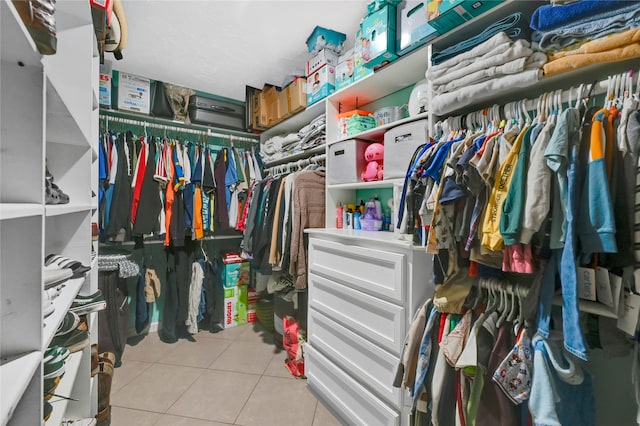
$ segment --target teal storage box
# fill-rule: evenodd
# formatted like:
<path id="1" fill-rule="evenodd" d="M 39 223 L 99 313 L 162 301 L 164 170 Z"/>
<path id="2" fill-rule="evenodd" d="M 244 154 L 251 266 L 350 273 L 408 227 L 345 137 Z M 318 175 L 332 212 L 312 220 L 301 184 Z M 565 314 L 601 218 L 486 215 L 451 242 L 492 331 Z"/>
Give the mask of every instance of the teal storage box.
<path id="1" fill-rule="evenodd" d="M 491 9 L 503 2 L 502 0 L 427 0 L 427 4 L 429 24 L 440 34 L 444 34 L 449 31 Z"/>
<path id="2" fill-rule="evenodd" d="M 354 60 L 353 49 L 349 49 L 344 54 L 339 57 L 338 63 L 336 67 L 336 90 L 339 90 L 343 88 L 348 86 L 354 82 Z"/>
<path id="3" fill-rule="evenodd" d="M 325 65 L 307 77 L 307 107 L 326 97 L 335 91 L 336 76 L 335 67 L 330 65 Z"/>
<path id="4" fill-rule="evenodd" d="M 366 16 L 361 23 L 363 41 L 362 44 L 362 56 L 364 64 L 367 68 L 374 68 L 384 64 L 386 62 L 390 62 L 397 58 L 396 51 L 396 8 L 388 5 Z"/>
<path id="5" fill-rule="evenodd" d="M 309 37 L 307 38 L 306 43 L 309 53 L 313 55 L 317 54 L 324 48 L 330 49 L 339 54 L 342 52 L 343 44 L 346 40 L 346 36 L 345 34 L 318 26 L 316 26 Z"/>
<path id="6" fill-rule="evenodd" d="M 397 51 L 398 55 L 403 55 L 426 43 L 428 41 L 436 37 L 439 33 L 428 23 L 427 4 L 427 0 L 421 1 L 403 1 L 398 5 L 397 12 Z"/>
<path id="7" fill-rule="evenodd" d="M 224 265 L 223 280 L 223 284 L 225 288 L 232 288 L 237 286 L 248 285 L 250 284 L 250 262 L 237 262 L 235 263 L 229 263 Z"/>
<path id="8" fill-rule="evenodd" d="M 356 82 L 365 77 L 373 73 L 373 70 L 365 67 L 363 57 L 363 47 L 364 39 L 362 35 L 362 29 L 358 29 L 355 40 L 353 51 L 354 72 L 353 77 L 353 82 Z"/>

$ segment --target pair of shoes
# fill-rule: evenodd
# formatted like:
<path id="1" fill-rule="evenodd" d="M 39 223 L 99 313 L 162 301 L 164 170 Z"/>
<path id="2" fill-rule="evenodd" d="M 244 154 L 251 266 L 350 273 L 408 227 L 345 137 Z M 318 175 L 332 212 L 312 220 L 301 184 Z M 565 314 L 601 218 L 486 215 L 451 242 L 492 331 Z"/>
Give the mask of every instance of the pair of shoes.
<path id="1" fill-rule="evenodd" d="M 68 348 L 56 345 L 49 347 L 44 356 L 43 363 L 43 379 L 53 379 L 57 377 L 62 377 L 65 371 L 64 364 L 71 352 Z"/>
<path id="2" fill-rule="evenodd" d="M 51 288 L 59 285 L 65 282 L 70 279 L 73 275 L 73 271 L 69 269 L 61 269 L 49 267 L 48 269 L 45 265 L 43 272 L 44 289 L 47 290 Z"/>
<path id="3" fill-rule="evenodd" d="M 91 295 L 86 296 L 78 295 L 74 300 L 69 310 L 79 315 L 83 315 L 88 313 L 95 312 L 106 309 L 106 302 L 104 299 L 100 290 L 98 290 Z"/>
<path id="4" fill-rule="evenodd" d="M 72 312 L 68 312 L 63 321 L 56 334 L 52 340 L 52 344 L 68 348 L 70 353 L 79 351 L 85 348 L 90 343 L 88 328 L 86 320 L 84 317 L 81 318 L 76 314 Z"/>
<path id="5" fill-rule="evenodd" d="M 48 401 L 53 396 L 54 396 L 55 391 L 61 380 L 62 376 L 58 376 L 51 379 L 44 379 L 43 384 L 44 382 L 44 400 Z"/>
<path id="6" fill-rule="evenodd" d="M 70 199 L 68 195 L 63 192 L 53 181 L 54 181 L 53 175 L 48 171 L 48 167 L 46 165 L 45 174 L 45 204 L 65 204 L 69 203 Z"/>
<path id="7" fill-rule="evenodd" d="M 51 416 L 53 409 L 52 405 L 47 401 L 43 401 L 43 419 L 45 422 L 48 421 Z"/>
<path id="8" fill-rule="evenodd" d="M 81 419 L 69 420 L 65 420 L 64 419 L 60 426 L 94 426 L 98 423 L 97 422 L 96 418 L 83 418 Z"/>
<path id="9" fill-rule="evenodd" d="M 44 318 L 48 317 L 55 311 L 55 307 L 51 298 L 49 294 L 44 290 L 43 289 L 42 308 Z"/>
<path id="10" fill-rule="evenodd" d="M 60 255 L 50 254 L 45 257 L 45 270 L 72 270 L 72 278 L 78 278 L 83 276 L 92 269 L 88 266 L 84 266 L 81 262 L 71 259 L 65 257 Z"/>
<path id="11" fill-rule="evenodd" d="M 98 407 L 97 422 L 98 426 L 105 426 L 110 424 L 111 415 L 110 410 L 110 393 L 113 375 L 115 360 L 115 354 L 108 352 L 104 352 L 99 355 L 98 372 Z"/>
<path id="12" fill-rule="evenodd" d="M 57 49 L 56 24 L 54 16 L 55 10 L 55 0 L 14 0 L 13 2 L 19 14 L 35 43 L 40 53 L 44 55 L 52 55 L 56 53 Z"/>

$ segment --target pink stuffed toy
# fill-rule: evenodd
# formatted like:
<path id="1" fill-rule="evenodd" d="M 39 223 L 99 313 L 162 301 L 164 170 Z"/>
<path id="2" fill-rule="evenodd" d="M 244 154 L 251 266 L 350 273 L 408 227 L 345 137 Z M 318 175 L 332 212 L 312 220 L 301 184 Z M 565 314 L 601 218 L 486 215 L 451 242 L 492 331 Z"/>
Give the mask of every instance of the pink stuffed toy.
<path id="1" fill-rule="evenodd" d="M 383 180 L 383 168 L 384 146 L 380 143 L 373 143 L 368 146 L 365 151 L 365 160 L 368 162 L 365 170 L 361 175 L 361 179 L 366 182 L 369 181 Z"/>

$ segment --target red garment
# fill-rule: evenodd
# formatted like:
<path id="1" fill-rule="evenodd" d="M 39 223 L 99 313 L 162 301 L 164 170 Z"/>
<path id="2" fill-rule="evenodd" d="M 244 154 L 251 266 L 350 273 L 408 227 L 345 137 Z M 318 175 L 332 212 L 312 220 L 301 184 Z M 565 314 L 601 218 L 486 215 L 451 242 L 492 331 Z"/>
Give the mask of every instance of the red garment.
<path id="1" fill-rule="evenodd" d="M 236 230 L 241 231 L 239 232 L 244 232 L 246 228 L 246 222 L 251 201 L 253 196 L 253 192 L 255 185 L 255 183 L 251 185 L 251 186 L 248 192 L 247 198 L 245 202 L 244 208 L 242 210 L 242 214 L 240 219 L 237 224 Z"/>
<path id="2" fill-rule="evenodd" d="M 169 246 L 171 241 L 170 229 L 172 213 L 172 207 L 174 200 L 174 186 L 171 184 L 175 171 L 174 161 L 169 161 L 168 163 L 169 167 L 167 176 L 169 184 L 168 183 L 166 187 L 165 198 L 165 217 L 166 215 L 165 226 L 166 231 L 165 235 L 164 246 Z M 172 151 L 173 147 L 169 144 L 167 144 L 167 148 L 166 154 L 169 159 L 173 158 L 172 155 Z"/>
<path id="3" fill-rule="evenodd" d="M 138 208 L 142 186 L 146 169 L 147 161 L 147 145 L 143 136 L 141 139 L 142 144 L 141 149 L 138 160 L 138 165 L 135 180 L 136 178 L 136 182 L 134 188 L 131 210 L 131 224 L 135 223 Z"/>

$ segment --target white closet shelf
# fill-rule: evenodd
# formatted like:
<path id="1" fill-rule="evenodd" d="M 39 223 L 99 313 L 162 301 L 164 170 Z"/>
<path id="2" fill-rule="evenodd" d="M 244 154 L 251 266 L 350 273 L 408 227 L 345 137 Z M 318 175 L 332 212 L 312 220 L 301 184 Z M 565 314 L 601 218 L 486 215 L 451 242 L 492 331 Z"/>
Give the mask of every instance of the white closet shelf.
<path id="1" fill-rule="evenodd" d="M 359 107 L 414 84 L 418 81 L 424 79 L 428 63 L 428 45 L 425 45 L 406 55 L 399 58 L 376 72 L 365 77 L 361 80 L 334 93 L 327 98 L 330 103 L 342 105 L 342 111 L 348 111 L 356 108 L 356 101 Z"/>
<path id="2" fill-rule="evenodd" d="M 89 2 L 80 2 L 76 0 L 58 0 L 55 5 L 55 11 L 56 27 L 59 32 L 64 30 L 93 24 Z"/>
<path id="3" fill-rule="evenodd" d="M 284 135 L 297 132 L 303 127 L 308 124 L 317 117 L 325 113 L 325 104 L 323 100 L 321 100 L 302 111 L 266 130 L 262 132 L 261 137 L 262 142 L 276 135 Z"/>
<path id="4" fill-rule="evenodd" d="M 580 312 L 590 313 L 601 316 L 616 319 L 619 317 L 613 312 L 613 309 L 601 303 L 584 300 L 579 299 L 578 304 Z M 553 304 L 555 305 L 562 306 L 563 300 L 561 295 L 555 295 L 553 299 Z"/>
<path id="5" fill-rule="evenodd" d="M 339 184 L 327 185 L 327 189 L 369 189 L 382 188 L 393 187 L 396 183 L 404 184 L 404 179 L 400 178 L 396 179 L 383 180 L 367 182 L 359 182 Z"/>
<path id="6" fill-rule="evenodd" d="M 88 315 L 89 321 L 88 319 L 89 325 L 89 331 L 90 343 L 93 344 L 98 342 L 98 312 L 93 312 Z"/>
<path id="7" fill-rule="evenodd" d="M 2 402 L 0 405 L 0 424 L 5 425 L 9 422 L 13 413 L 33 376 L 42 361 L 42 353 L 39 351 L 34 351 L 22 355 L 9 358 L 4 358 L 0 360 L 0 393 L 2 396 Z"/>
<path id="8" fill-rule="evenodd" d="M 92 204 L 79 204 L 67 203 L 69 204 L 46 205 L 46 216 L 48 217 L 68 214 L 80 212 L 92 210 L 93 206 Z"/>
<path id="9" fill-rule="evenodd" d="M 307 234 L 320 236 L 331 235 L 343 238 L 358 240 L 379 242 L 383 242 L 386 244 L 407 248 L 412 248 L 418 250 L 425 250 L 425 248 L 420 246 L 414 245 L 412 241 L 408 241 L 404 239 L 400 239 L 394 232 L 382 231 L 368 231 L 347 229 L 325 228 L 312 228 L 304 230 Z"/>
<path id="10" fill-rule="evenodd" d="M 44 209 L 42 205 L 34 203 L 0 203 L 0 220 L 16 219 L 28 217 L 41 215 L 44 213 Z"/>
<path id="11" fill-rule="evenodd" d="M 427 120 L 430 112 L 425 112 L 412 117 L 408 117 L 380 126 L 352 135 L 342 138 L 338 140 L 329 142 L 328 145 L 347 140 L 356 139 L 361 139 L 371 141 L 379 141 L 383 140 L 385 132 L 394 127 L 404 124 L 409 123 L 423 119 Z"/>
<path id="12" fill-rule="evenodd" d="M 40 55 L 32 38 L 11 1 L 1 1 L 0 21 L 3 33 L 2 42 L 0 50 L 0 57 L 2 61 L 6 61 L 15 62 L 20 61 L 30 66 L 35 66 L 42 67 L 40 60 Z"/>
<path id="13" fill-rule="evenodd" d="M 72 303 L 85 281 L 85 277 L 67 280 L 64 284 L 65 286 L 60 294 L 53 302 L 55 309 L 53 313 L 48 317 L 44 318 L 43 341 L 42 347 L 44 352 L 47 349 L 56 332 L 59 325 L 64 318 Z"/>
<path id="14" fill-rule="evenodd" d="M 84 350 L 83 350 L 70 354 L 70 355 L 65 362 L 65 372 L 63 377 L 55 391 L 55 394 L 65 397 L 70 397 L 79 372 Z M 60 425 L 67 411 L 67 407 L 70 401 L 66 399 L 54 396 L 49 401 L 53 408 L 51 416 L 45 424 L 48 425 Z"/>
<path id="15" fill-rule="evenodd" d="M 90 265 L 92 270 L 93 270 L 97 269 L 98 265 L 98 256 L 94 256 L 96 257 L 91 261 L 91 265 Z"/>
<path id="16" fill-rule="evenodd" d="M 83 133 L 79 125 L 73 117 L 67 106 L 49 79 L 47 79 L 46 116 L 46 138 L 47 142 L 69 145 L 73 145 L 89 149 L 91 145 Z"/>

